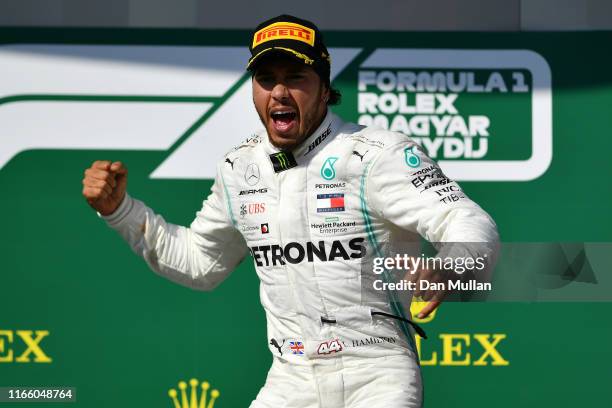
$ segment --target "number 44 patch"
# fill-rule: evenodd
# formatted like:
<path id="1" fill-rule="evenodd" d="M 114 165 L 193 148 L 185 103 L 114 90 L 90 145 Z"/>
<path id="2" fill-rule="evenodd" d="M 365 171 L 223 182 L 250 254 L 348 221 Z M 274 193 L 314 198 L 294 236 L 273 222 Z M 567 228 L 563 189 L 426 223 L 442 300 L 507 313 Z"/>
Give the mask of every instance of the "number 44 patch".
<path id="1" fill-rule="evenodd" d="M 332 340 L 319 344 L 317 351 L 318 354 L 321 355 L 329 354 L 342 351 L 343 348 L 341 342 L 337 339 L 333 340 Z"/>

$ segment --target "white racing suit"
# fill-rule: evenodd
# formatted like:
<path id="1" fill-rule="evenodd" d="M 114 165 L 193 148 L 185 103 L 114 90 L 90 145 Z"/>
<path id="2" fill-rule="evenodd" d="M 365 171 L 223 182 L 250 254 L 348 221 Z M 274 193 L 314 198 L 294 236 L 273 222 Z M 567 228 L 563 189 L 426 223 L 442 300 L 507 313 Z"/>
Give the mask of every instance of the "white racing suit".
<path id="1" fill-rule="evenodd" d="M 199 290 L 213 290 L 250 252 L 260 281 L 260 296 L 267 318 L 268 341 L 274 360 L 265 385 L 250 407 L 394 408 L 422 406 L 422 388 L 420 370 L 412 336 L 404 322 L 371 313 L 376 311 L 396 315 L 402 314 L 384 292 L 369 291 L 361 278 L 361 260 L 381 243 L 396 241 L 419 241 L 421 236 L 432 242 L 487 242 L 491 251 L 495 251 L 498 238 L 495 224 L 483 210 L 463 194 L 457 184 L 447 179 L 437 166 L 405 135 L 344 122 L 330 111 L 318 129 L 290 154 L 271 156 L 280 153 L 269 141 L 264 130 L 228 153 L 221 163 L 211 193 L 189 228 L 167 223 L 141 202 L 127 195 L 115 213 L 105 218 L 108 224 L 120 233 L 155 272 L 175 282 Z"/>

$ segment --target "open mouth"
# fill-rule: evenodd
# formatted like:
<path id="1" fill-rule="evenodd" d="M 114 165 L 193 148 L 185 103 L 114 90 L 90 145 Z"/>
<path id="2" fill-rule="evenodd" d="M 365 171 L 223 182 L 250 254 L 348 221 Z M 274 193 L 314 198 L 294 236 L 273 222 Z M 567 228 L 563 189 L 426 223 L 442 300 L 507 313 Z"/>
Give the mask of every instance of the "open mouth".
<path id="1" fill-rule="evenodd" d="M 290 111 L 277 111 L 270 114 L 276 130 L 282 132 L 286 132 L 295 124 L 297 115 L 296 112 Z"/>

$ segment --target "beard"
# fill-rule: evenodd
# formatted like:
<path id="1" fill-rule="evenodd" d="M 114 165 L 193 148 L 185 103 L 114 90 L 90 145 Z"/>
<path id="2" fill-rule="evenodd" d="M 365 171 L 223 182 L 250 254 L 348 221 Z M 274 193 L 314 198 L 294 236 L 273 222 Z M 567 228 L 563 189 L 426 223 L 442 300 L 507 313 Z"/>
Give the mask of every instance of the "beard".
<path id="1" fill-rule="evenodd" d="M 296 119 L 298 120 L 296 132 L 292 135 L 283 135 L 277 134 L 275 130 L 270 123 L 271 119 L 268 114 L 267 108 L 263 113 L 256 109 L 260 120 L 264 126 L 268 135 L 270 142 L 276 147 L 283 150 L 290 150 L 296 148 L 305 140 L 317 129 L 327 113 L 327 104 L 321 105 L 323 88 L 320 88 L 314 98 L 311 106 L 305 107 L 304 111 L 299 110 Z"/>

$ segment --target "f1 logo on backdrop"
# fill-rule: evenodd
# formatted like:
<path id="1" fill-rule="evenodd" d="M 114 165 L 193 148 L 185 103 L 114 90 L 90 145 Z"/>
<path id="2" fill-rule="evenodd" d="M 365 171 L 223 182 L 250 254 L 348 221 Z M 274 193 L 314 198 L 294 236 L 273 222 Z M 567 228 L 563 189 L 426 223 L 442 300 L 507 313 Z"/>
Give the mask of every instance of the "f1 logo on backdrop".
<path id="1" fill-rule="evenodd" d="M 0 170 L 19 152 L 34 149 L 143 150 L 160 150 L 169 152 L 164 162 L 152 172 L 151 178 L 192 179 L 214 179 L 218 160 L 232 147 L 240 143 L 262 126 L 252 105 L 250 77 L 244 70 L 249 56 L 247 47 L 107 45 L 83 45 L 0 45 Z M 358 53 L 360 49 L 344 48 L 333 50 L 335 56 L 332 68 L 332 77 L 341 72 Z"/>
<path id="2" fill-rule="evenodd" d="M 534 179 L 545 173 L 552 160 L 552 104 L 550 67 L 541 55 L 527 50 L 386 49 L 378 48 L 361 64 L 358 76 L 358 104 L 359 124 L 375 125 L 407 134 L 421 144 L 427 154 L 436 160 L 449 177 L 459 180 L 478 181 L 525 181 Z"/>
<path id="3" fill-rule="evenodd" d="M 192 179 L 214 179 L 218 159 L 262 126 L 252 106 L 250 80 L 244 69 L 249 53 L 245 47 L 113 45 L 9 45 L 0 47 L 0 169 L 20 152 L 33 149 L 160 150 L 170 152 L 162 164 L 151 173 L 151 178 Z M 359 67 L 359 122 L 371 122 L 404 132 L 419 140 L 429 154 L 438 160 L 448 176 L 460 180 L 529 180 L 544 174 L 552 158 L 552 132 L 550 70 L 541 56 L 529 51 L 501 51 L 377 49 Z M 333 58 L 332 79 L 342 72 L 362 50 L 355 48 L 330 49 Z M 501 100 L 495 112 L 479 112 L 475 94 L 492 94 Z M 531 123 L 531 129 L 523 129 L 515 123 Z M 530 97 L 525 104 L 520 97 Z M 429 71 L 431 80 L 424 77 Z"/>

